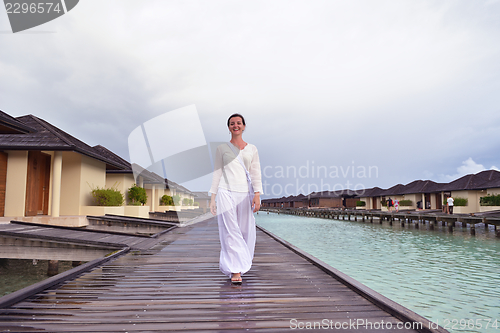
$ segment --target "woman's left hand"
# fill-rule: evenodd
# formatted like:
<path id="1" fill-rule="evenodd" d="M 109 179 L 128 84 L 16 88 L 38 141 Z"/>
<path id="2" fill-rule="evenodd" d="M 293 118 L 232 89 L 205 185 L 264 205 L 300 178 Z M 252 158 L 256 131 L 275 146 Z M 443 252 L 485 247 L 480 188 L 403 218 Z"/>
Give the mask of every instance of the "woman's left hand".
<path id="1" fill-rule="evenodd" d="M 254 195 L 252 203 L 253 211 L 254 213 L 260 210 L 260 205 L 261 207 L 260 200 L 260 193 L 258 192 L 257 191 Z"/>

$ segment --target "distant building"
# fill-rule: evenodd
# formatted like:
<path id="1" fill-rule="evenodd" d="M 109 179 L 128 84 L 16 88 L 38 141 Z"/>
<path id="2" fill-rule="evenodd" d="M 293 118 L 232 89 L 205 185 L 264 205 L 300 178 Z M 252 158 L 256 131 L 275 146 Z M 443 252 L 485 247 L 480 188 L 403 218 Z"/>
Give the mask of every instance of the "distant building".
<path id="1" fill-rule="evenodd" d="M 500 210 L 498 206 L 480 206 L 480 198 L 490 195 L 500 195 L 500 172 L 495 170 L 487 170 L 474 174 L 469 174 L 449 183 L 438 183 L 428 180 L 416 180 L 405 185 L 399 184 L 387 189 L 377 187 L 354 191 L 345 190 L 340 193 L 330 192 L 314 192 L 308 195 L 291 196 L 287 198 L 266 199 L 262 200 L 263 207 L 298 207 L 287 204 L 291 202 L 303 201 L 302 207 L 335 208 L 345 207 L 354 209 L 357 201 L 363 201 L 365 205 L 356 208 L 371 210 L 387 210 L 387 207 L 383 205 L 389 197 L 393 200 L 403 201 L 409 205 L 398 207 L 401 209 L 442 210 L 445 200 L 449 196 L 466 200 L 466 206 L 454 206 L 454 213 L 465 213 L 465 214 L 495 210 Z"/>
<path id="2" fill-rule="evenodd" d="M 208 212 L 209 210 L 211 198 L 211 196 L 209 196 L 207 192 L 206 192 L 194 191 L 196 192 L 192 192 L 194 196 L 194 201 L 199 203 L 199 208 L 201 208 L 205 211 L 203 212 Z"/>

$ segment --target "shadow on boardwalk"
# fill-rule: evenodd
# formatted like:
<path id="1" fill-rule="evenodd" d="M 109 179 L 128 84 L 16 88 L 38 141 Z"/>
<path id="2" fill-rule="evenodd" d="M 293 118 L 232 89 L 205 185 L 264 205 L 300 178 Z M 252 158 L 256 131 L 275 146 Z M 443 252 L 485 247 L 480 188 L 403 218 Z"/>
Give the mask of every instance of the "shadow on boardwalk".
<path id="1" fill-rule="evenodd" d="M 325 326 L 331 329 L 344 325 L 343 332 L 416 332 L 411 329 L 396 329 L 396 325 L 404 325 L 401 321 L 350 289 L 318 267 L 281 244 L 262 231 L 258 230 L 255 260 L 251 271 L 244 275 L 243 286 L 232 286 L 227 278 L 218 270 L 219 244 L 216 219 L 211 219 L 182 228 L 175 229 L 162 237 L 162 241 L 149 250 L 134 251 L 60 286 L 46 290 L 31 298 L 0 311 L 0 330 L 4 332 L 12 331 L 89 332 L 145 332 L 162 331 L 221 332 L 238 331 L 279 332 L 315 324 L 318 331 L 324 331 Z M 447 332 L 440 328 L 434 332 Z"/>

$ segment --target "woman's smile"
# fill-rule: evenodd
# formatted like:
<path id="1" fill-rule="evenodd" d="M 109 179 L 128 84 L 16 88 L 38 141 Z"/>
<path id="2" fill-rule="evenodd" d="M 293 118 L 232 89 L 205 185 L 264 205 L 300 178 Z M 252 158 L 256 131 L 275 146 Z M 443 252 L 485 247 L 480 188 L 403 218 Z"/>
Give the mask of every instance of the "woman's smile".
<path id="1" fill-rule="evenodd" d="M 243 123 L 241 118 L 239 117 L 235 117 L 231 119 L 230 124 L 230 131 L 234 134 L 238 134 L 244 131 L 245 126 Z"/>

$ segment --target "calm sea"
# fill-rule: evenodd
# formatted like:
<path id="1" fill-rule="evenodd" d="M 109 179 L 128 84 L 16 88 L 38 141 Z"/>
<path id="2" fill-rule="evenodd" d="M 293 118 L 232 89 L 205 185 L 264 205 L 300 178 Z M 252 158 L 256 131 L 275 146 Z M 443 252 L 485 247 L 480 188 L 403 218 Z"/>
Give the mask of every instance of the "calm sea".
<path id="1" fill-rule="evenodd" d="M 495 237 L 494 233 L 478 226 L 475 236 L 471 236 L 469 229 L 456 228 L 452 234 L 445 228 L 438 227 L 434 230 L 418 229 L 408 225 L 404 229 L 396 222 L 393 226 L 360 222 L 301 217 L 261 212 L 255 216 L 257 224 L 385 296 L 442 326 L 452 332 L 493 332 L 500 333 L 500 239 Z"/>

